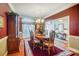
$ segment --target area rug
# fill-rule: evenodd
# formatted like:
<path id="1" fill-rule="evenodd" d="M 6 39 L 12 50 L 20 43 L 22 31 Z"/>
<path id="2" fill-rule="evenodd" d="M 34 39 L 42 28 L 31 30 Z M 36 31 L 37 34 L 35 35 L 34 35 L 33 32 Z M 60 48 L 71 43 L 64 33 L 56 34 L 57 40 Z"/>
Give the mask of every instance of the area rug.
<path id="1" fill-rule="evenodd" d="M 59 48 L 54 46 L 55 50 L 55 51 L 54 53 L 52 49 L 50 52 L 50 55 L 48 54 L 47 50 L 42 50 L 38 47 L 36 47 L 33 49 L 31 44 L 32 43 L 28 42 L 31 49 L 33 55 L 35 56 L 53 56 L 57 55 L 62 52 L 64 51 Z"/>

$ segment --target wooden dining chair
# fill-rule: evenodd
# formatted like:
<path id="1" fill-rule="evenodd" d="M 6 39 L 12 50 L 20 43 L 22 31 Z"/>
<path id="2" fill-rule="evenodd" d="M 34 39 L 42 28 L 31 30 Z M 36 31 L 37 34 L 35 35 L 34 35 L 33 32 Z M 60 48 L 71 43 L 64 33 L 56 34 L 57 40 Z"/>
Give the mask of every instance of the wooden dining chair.
<path id="1" fill-rule="evenodd" d="M 30 32 L 30 36 L 31 42 L 33 49 L 38 46 L 38 44 L 41 42 L 39 40 L 34 37 L 34 33 L 31 31 Z"/>
<path id="2" fill-rule="evenodd" d="M 44 41 L 43 44 L 43 50 L 47 50 L 49 55 L 50 55 L 50 52 L 52 48 L 54 53 L 55 52 L 54 45 L 55 35 L 55 31 L 51 31 L 49 35 L 49 39 Z"/>

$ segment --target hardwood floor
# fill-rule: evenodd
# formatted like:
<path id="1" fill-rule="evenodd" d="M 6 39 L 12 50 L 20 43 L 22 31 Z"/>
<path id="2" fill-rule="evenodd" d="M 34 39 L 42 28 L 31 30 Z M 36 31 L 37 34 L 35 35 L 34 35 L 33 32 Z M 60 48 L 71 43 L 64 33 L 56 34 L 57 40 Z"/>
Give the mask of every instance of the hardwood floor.
<path id="1" fill-rule="evenodd" d="M 8 56 L 24 56 L 24 44 L 23 40 L 20 41 L 19 52 L 11 53 L 13 54 L 8 54 Z"/>

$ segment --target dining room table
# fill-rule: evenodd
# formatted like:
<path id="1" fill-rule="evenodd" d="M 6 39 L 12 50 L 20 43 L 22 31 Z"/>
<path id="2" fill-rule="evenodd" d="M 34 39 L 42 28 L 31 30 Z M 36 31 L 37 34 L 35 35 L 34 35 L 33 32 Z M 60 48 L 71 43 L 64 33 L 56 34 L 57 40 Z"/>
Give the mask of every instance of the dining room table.
<path id="1" fill-rule="evenodd" d="M 35 39 L 36 38 L 40 41 L 41 45 L 45 40 L 49 40 L 49 36 L 48 36 L 44 34 L 42 35 L 38 34 L 40 35 L 35 35 Z"/>
<path id="2" fill-rule="evenodd" d="M 44 34 L 36 34 L 35 37 L 36 38 L 39 40 L 42 40 L 49 39 L 49 36 L 48 36 Z"/>

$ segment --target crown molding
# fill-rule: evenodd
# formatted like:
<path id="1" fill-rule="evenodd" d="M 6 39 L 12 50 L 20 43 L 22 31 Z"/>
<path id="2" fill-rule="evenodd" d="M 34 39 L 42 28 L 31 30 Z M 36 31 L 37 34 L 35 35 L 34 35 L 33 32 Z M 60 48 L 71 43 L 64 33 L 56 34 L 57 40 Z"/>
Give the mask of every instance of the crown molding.
<path id="1" fill-rule="evenodd" d="M 11 11 L 16 12 L 12 4 L 10 3 L 8 3 L 9 7 L 11 10 Z"/>
<path id="2" fill-rule="evenodd" d="M 51 16 L 60 12 L 73 6 L 77 4 L 78 3 L 72 3 L 74 4 L 65 5 L 61 8 L 59 9 L 55 9 L 57 10 L 53 13 L 52 13 L 45 17 L 43 18 L 45 19 Z"/>

